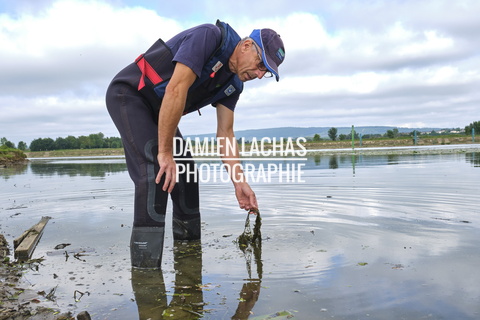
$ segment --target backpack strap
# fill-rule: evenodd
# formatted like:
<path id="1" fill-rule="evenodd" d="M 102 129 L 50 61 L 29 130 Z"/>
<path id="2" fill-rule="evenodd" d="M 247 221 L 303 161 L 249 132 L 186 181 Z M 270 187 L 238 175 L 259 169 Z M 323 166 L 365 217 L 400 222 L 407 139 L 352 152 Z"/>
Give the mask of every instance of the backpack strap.
<path id="1" fill-rule="evenodd" d="M 135 60 L 135 62 L 139 68 L 142 74 L 141 75 L 138 87 L 139 92 L 143 87 L 145 87 L 145 77 L 146 77 L 155 85 L 163 81 L 163 80 L 160 76 L 145 58 L 143 53 Z"/>

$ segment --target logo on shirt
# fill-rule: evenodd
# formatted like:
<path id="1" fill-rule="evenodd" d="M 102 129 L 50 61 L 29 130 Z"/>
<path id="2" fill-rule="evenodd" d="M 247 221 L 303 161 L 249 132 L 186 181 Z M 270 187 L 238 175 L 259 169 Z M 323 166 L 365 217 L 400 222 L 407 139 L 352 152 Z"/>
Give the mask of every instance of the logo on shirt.
<path id="1" fill-rule="evenodd" d="M 219 69 L 223 66 L 222 62 L 218 61 L 212 68 L 213 72 L 216 72 L 214 73 L 218 72 Z"/>
<path id="2" fill-rule="evenodd" d="M 227 87 L 224 92 L 227 95 L 225 96 L 229 96 L 236 91 L 235 87 L 232 85 L 231 85 Z"/>

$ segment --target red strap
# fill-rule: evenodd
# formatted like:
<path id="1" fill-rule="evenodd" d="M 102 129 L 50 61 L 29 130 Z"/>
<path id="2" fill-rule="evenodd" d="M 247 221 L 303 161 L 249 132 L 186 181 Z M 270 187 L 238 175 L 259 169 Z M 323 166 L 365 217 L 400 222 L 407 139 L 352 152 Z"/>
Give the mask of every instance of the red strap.
<path id="1" fill-rule="evenodd" d="M 135 61 L 140 70 L 142 74 L 139 81 L 138 90 L 141 90 L 145 85 L 145 77 L 146 77 L 155 85 L 163 81 L 163 80 L 149 63 L 145 59 L 143 54 L 141 54 Z"/>

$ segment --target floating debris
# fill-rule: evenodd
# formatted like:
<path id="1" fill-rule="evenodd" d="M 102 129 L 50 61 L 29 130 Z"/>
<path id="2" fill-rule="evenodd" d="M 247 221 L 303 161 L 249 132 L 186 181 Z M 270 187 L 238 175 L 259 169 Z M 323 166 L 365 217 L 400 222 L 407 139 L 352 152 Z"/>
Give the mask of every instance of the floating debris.
<path id="1" fill-rule="evenodd" d="M 72 244 L 68 243 L 62 243 L 57 245 L 53 248 L 56 250 L 64 249 L 66 247 Z"/>
<path id="2" fill-rule="evenodd" d="M 30 259 L 43 233 L 43 231 L 46 225 L 51 218 L 51 217 L 46 216 L 41 218 L 40 222 L 39 222 L 26 231 L 20 236 L 14 240 L 14 244 L 15 256 L 19 261 L 25 261 Z"/>
<path id="3" fill-rule="evenodd" d="M 251 318 L 249 319 L 254 320 L 275 320 L 292 319 L 296 319 L 296 318 L 293 312 L 287 311 L 281 311 L 271 314 L 259 316 Z"/>

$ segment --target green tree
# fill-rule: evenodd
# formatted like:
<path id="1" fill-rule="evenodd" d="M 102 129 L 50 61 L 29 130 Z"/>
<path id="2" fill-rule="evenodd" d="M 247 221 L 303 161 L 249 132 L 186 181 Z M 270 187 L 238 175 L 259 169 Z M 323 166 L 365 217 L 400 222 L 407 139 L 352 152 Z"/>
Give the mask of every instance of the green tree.
<path id="1" fill-rule="evenodd" d="M 78 138 L 79 148 L 82 149 L 90 149 L 91 147 L 91 145 L 89 137 L 85 136 L 79 136 Z"/>
<path id="2" fill-rule="evenodd" d="M 344 134 L 340 134 L 339 136 L 339 140 L 341 140 L 342 141 L 347 139 L 347 135 Z"/>
<path id="3" fill-rule="evenodd" d="M 23 151 L 27 150 L 28 146 L 27 145 L 24 141 L 20 141 L 18 144 L 18 149 Z"/>
<path id="4" fill-rule="evenodd" d="M 335 141 L 337 137 L 337 128 L 333 127 L 328 130 L 328 134 L 329 138 L 333 141 Z"/>
<path id="5" fill-rule="evenodd" d="M 90 147 L 93 148 L 100 148 L 104 147 L 104 134 L 100 132 L 101 133 L 95 134 L 91 134 L 89 135 Z"/>
<path id="6" fill-rule="evenodd" d="M 354 139 L 359 140 L 360 138 L 360 137 L 359 133 L 355 132 L 354 133 Z M 345 139 L 351 140 L 352 136 L 352 134 L 350 133 L 346 135 Z"/>
<path id="7" fill-rule="evenodd" d="M 42 143 L 41 138 L 37 138 L 39 139 L 34 139 L 30 144 L 30 150 L 33 151 L 38 151 L 42 150 Z"/>
<path id="8" fill-rule="evenodd" d="M 321 138 L 319 134 L 315 134 L 313 137 L 313 141 L 316 142 L 321 141 Z"/>
<path id="9" fill-rule="evenodd" d="M 49 138 L 39 138 L 33 140 L 30 145 L 30 150 L 33 151 L 50 151 L 55 149 L 55 142 L 53 139 Z"/>
<path id="10" fill-rule="evenodd" d="M 469 124 L 469 125 L 465 127 L 465 134 L 467 135 L 471 135 L 472 133 L 472 129 L 476 130 L 475 131 L 475 134 L 480 134 L 480 121 L 475 121 Z"/>
<path id="11" fill-rule="evenodd" d="M 107 148 L 122 148 L 123 146 L 121 139 L 122 138 L 116 137 L 107 137 L 109 138 L 105 138 L 105 143 Z"/>
<path id="12" fill-rule="evenodd" d="M 62 150 L 69 149 L 68 147 L 68 143 L 66 139 L 61 137 L 59 137 L 55 140 L 55 144 L 54 146 L 55 150 Z"/>
<path id="13" fill-rule="evenodd" d="M 15 148 L 15 144 L 10 141 L 6 141 L 6 143 L 4 145 L 9 148 Z"/>
<path id="14" fill-rule="evenodd" d="M 393 139 L 393 138 L 397 138 L 399 136 L 399 132 L 398 128 L 395 128 L 391 130 L 387 130 L 387 131 L 384 135 L 385 137 Z"/>
<path id="15" fill-rule="evenodd" d="M 78 139 L 75 137 L 70 135 L 65 138 L 67 146 L 67 149 L 79 149 L 80 147 L 80 145 Z"/>
<path id="16" fill-rule="evenodd" d="M 5 146 L 9 148 L 15 148 L 15 145 L 5 137 L 2 137 L 0 140 L 0 146 Z"/>

